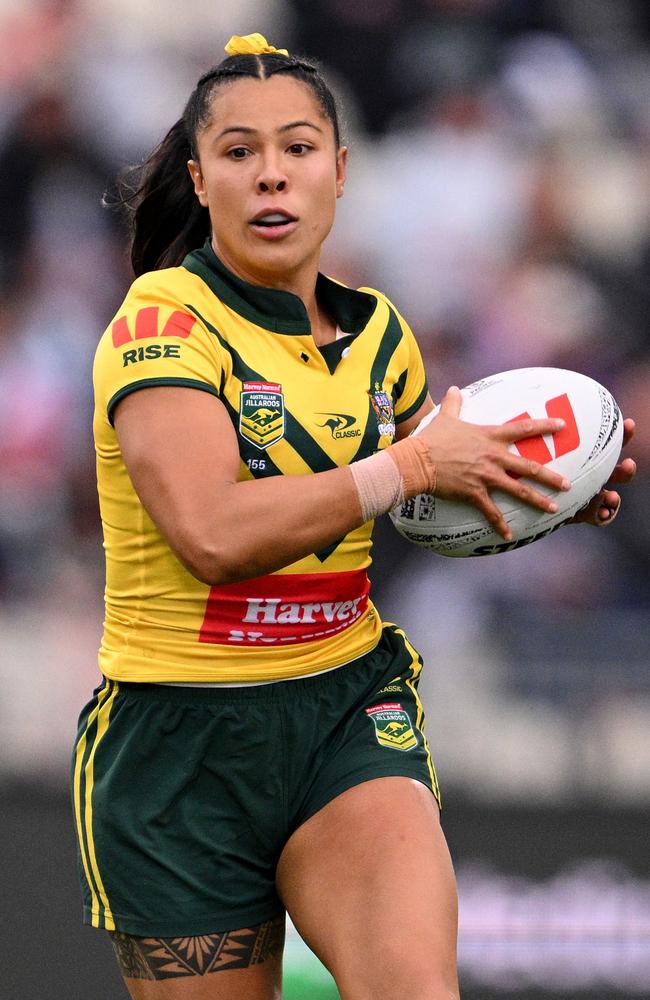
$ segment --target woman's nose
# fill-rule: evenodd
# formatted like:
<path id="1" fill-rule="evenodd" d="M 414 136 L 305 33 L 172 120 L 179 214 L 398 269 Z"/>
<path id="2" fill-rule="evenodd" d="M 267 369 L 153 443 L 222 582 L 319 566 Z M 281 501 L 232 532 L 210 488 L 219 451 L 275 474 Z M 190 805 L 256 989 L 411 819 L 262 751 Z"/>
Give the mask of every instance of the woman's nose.
<path id="1" fill-rule="evenodd" d="M 270 192 L 283 191 L 286 186 L 286 180 L 279 178 L 277 179 L 269 178 L 258 180 L 258 187 L 261 192 Z"/>
<path id="2" fill-rule="evenodd" d="M 286 188 L 287 182 L 286 174 L 283 170 L 276 156 L 267 156 L 264 160 L 257 179 L 257 187 L 259 192 L 266 193 L 268 192 L 273 193 L 282 191 Z"/>

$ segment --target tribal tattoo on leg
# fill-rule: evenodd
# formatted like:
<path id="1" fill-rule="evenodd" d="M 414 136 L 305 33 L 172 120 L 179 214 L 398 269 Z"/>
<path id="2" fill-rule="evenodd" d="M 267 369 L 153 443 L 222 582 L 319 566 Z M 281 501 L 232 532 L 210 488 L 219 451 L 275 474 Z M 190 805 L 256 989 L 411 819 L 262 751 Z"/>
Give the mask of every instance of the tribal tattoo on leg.
<path id="1" fill-rule="evenodd" d="M 198 975 L 202 976 L 228 969 L 240 969 L 264 962 L 268 958 L 281 952 L 284 942 L 284 917 L 279 917 L 252 927 L 204 935 L 170 938 L 140 937 L 114 932 L 110 934 L 122 977 L 134 979 L 157 980 Z"/>

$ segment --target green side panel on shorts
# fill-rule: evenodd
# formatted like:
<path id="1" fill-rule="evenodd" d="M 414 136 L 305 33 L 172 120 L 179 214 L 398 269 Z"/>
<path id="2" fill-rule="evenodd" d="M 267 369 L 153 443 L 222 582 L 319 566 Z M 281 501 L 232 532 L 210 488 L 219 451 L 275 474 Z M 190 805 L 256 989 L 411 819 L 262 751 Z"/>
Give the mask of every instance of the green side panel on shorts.
<path id="1" fill-rule="evenodd" d="M 82 714 L 80 728 L 73 758 L 73 796 L 79 855 L 83 883 L 87 900 L 84 908 L 87 920 L 94 926 L 112 930 L 114 926 L 111 910 L 98 861 L 94 821 L 94 805 L 97 750 L 107 732 L 114 702 L 119 689 L 117 683 L 110 680 L 103 684 Z"/>
<path id="2" fill-rule="evenodd" d="M 86 789 L 85 770 L 96 733 L 96 720 L 89 723 L 89 717 L 94 700 L 84 710 L 79 721 L 78 734 L 72 758 L 72 792 L 77 834 L 77 847 L 78 865 L 83 891 L 85 905 L 90 908 L 93 895 L 97 898 L 97 888 L 88 861 L 88 840 L 84 820 Z M 81 740 L 85 740 L 82 750 Z"/>

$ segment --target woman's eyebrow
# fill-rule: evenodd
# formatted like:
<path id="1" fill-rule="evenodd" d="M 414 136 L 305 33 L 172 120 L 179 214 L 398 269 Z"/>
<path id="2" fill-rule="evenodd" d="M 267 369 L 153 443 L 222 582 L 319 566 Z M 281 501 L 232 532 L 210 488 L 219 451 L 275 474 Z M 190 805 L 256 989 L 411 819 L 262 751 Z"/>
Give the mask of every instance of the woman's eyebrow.
<path id="1" fill-rule="evenodd" d="M 299 120 L 287 124 L 282 126 L 277 130 L 280 132 L 284 132 L 292 129 L 298 127 L 304 127 L 304 126 L 312 128 L 322 133 L 322 129 L 317 125 L 307 120 Z"/>
<path id="2" fill-rule="evenodd" d="M 258 131 L 252 127 L 242 126 L 231 126 L 223 129 L 216 137 L 217 139 L 227 134 L 234 133 L 254 134 Z"/>
<path id="3" fill-rule="evenodd" d="M 313 129 L 322 133 L 323 130 L 316 124 L 307 120 L 297 120 L 281 126 L 276 130 L 280 133 L 284 133 L 298 127 L 308 127 Z M 216 137 L 218 139 L 225 135 L 233 133 L 252 134 L 257 134 L 258 130 L 248 126 L 239 126 L 235 125 L 224 128 Z"/>

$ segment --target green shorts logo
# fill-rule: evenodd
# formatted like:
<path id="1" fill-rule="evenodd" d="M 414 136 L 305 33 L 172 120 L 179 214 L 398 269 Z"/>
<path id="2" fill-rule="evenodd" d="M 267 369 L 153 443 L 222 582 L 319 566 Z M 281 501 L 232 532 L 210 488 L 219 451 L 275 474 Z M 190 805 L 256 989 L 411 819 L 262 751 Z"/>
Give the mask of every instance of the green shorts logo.
<path id="1" fill-rule="evenodd" d="M 418 741 L 408 714 L 400 703 L 384 703 L 365 709 L 366 713 L 374 723 L 376 737 L 379 744 L 383 746 L 403 751 L 411 750 L 417 745 Z"/>
<path id="2" fill-rule="evenodd" d="M 285 413 L 282 386 L 278 384 L 262 382 L 244 382 L 240 398 L 240 411 L 239 428 L 241 436 L 247 440 L 257 448 L 263 450 L 282 439 L 285 433 Z"/>

